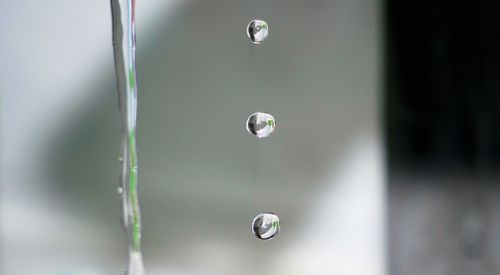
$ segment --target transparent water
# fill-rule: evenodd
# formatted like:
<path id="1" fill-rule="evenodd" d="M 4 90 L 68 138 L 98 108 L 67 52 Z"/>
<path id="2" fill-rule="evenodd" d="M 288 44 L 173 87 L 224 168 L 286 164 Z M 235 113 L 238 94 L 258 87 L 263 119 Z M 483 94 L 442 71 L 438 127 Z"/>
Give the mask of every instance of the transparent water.
<path id="1" fill-rule="evenodd" d="M 247 120 L 246 124 L 246 128 L 248 132 L 254 135 L 258 138 L 265 138 L 269 136 L 274 132 L 276 125 L 275 118 L 271 114 L 259 112 L 251 114 Z"/>
<path id="2" fill-rule="evenodd" d="M 120 111 L 122 123 L 122 152 L 120 159 L 122 165 L 121 184 L 117 192 L 122 196 L 123 214 L 123 223 L 128 239 L 129 262 L 126 274 L 133 275 L 138 275 L 145 274 L 141 250 L 141 221 L 138 197 L 138 180 L 136 134 L 137 102 L 137 93 L 135 59 L 135 0 L 111 0 L 112 16 L 113 42 Z"/>
<path id="3" fill-rule="evenodd" d="M 260 44 L 266 40 L 269 34 L 269 25 L 265 21 L 257 19 L 255 19 L 250 22 L 247 27 L 247 35 L 251 42 L 255 44 Z"/>
<path id="4" fill-rule="evenodd" d="M 252 223 L 252 231 L 257 238 L 263 240 L 270 240 L 276 236 L 280 229 L 280 221 L 278 216 L 272 213 L 261 213 L 255 217 Z"/>

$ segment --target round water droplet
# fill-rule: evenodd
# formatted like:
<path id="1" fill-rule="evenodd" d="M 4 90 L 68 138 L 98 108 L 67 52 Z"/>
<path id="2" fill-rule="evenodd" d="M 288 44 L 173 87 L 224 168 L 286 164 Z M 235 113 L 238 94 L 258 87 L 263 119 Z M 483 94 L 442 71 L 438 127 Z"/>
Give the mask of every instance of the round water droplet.
<path id="1" fill-rule="evenodd" d="M 248 132 L 255 135 L 259 138 L 264 138 L 269 136 L 274 130 L 276 126 L 275 120 L 273 116 L 267 113 L 256 112 L 249 116 L 247 120 L 246 127 Z"/>
<path id="2" fill-rule="evenodd" d="M 260 44 L 268 37 L 269 33 L 269 28 L 268 23 L 262 20 L 255 19 L 250 22 L 247 27 L 247 35 L 253 44 Z"/>
<path id="3" fill-rule="evenodd" d="M 117 193 L 121 195 L 123 192 L 123 188 L 122 187 L 118 187 L 117 189 Z"/>
<path id="4" fill-rule="evenodd" d="M 255 217 L 252 223 L 252 231 L 254 235 L 258 238 L 262 240 L 268 240 L 274 238 L 280 230 L 280 224 L 279 217 L 272 213 L 261 213 Z"/>
<path id="5" fill-rule="evenodd" d="M 123 156 L 120 155 L 118 158 L 118 162 L 121 162 L 119 163 L 123 162 L 124 159 Z"/>

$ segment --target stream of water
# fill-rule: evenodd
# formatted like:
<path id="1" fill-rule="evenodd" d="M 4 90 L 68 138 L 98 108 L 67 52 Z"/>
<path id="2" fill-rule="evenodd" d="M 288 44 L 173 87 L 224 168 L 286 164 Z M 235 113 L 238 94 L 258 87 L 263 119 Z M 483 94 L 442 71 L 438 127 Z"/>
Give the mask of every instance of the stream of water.
<path id="1" fill-rule="evenodd" d="M 129 262 L 126 274 L 131 275 L 143 275 L 145 272 L 141 250 L 141 222 L 138 195 L 138 173 L 136 139 L 137 97 L 137 92 L 135 58 L 135 0 L 111 0 L 113 43 L 120 112 L 122 124 L 122 150 L 120 159 L 122 162 L 122 170 L 119 190 L 122 197 L 123 211 L 123 224 L 127 235 L 128 241 Z"/>

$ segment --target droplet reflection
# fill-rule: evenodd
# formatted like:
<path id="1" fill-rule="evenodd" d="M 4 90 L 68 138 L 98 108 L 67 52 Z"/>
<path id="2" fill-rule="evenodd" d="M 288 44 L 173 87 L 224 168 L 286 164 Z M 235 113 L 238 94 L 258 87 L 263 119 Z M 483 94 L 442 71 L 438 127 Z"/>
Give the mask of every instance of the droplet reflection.
<path id="1" fill-rule="evenodd" d="M 267 137 L 274 132 L 276 125 L 275 120 L 273 116 L 267 113 L 256 112 L 249 116 L 247 120 L 246 127 L 248 132 L 254 135 L 258 138 L 263 138 Z"/>
<path id="2" fill-rule="evenodd" d="M 269 33 L 269 27 L 267 23 L 268 22 L 262 21 L 264 20 L 255 19 L 250 22 L 247 27 L 247 35 L 253 44 L 261 44 L 268 37 Z"/>
<path id="3" fill-rule="evenodd" d="M 252 223 L 252 231 L 255 236 L 259 239 L 264 240 L 268 240 L 274 238 L 280 230 L 280 224 L 279 217 L 272 213 L 261 213 L 255 217 Z"/>

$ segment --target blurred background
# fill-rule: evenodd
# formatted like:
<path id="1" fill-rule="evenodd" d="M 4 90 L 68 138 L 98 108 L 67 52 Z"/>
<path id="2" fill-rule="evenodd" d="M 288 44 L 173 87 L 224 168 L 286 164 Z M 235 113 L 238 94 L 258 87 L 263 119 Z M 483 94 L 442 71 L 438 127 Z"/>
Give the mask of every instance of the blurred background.
<path id="1" fill-rule="evenodd" d="M 384 98 L 384 136 L 388 190 L 388 242 L 390 274 L 500 274 L 500 130 L 496 125 L 500 118 L 500 56 L 497 50 L 500 45 L 500 27 L 497 23 L 497 17 L 487 0 L 468 3 L 447 0 L 425 1 L 417 6 L 404 6 L 402 1 L 387 0 L 385 4 L 386 44 Z"/>
<path id="2" fill-rule="evenodd" d="M 143 251 L 147 274 L 321 274 L 500 274 L 500 187 L 496 170 L 500 163 L 500 131 L 494 126 L 499 117 L 500 28 L 493 9 L 475 2 L 464 5 L 443 0 L 408 8 L 396 0 L 309 0 L 235 1 L 137 0 L 137 61 L 139 98 L 138 129 L 139 184 L 143 227 Z M 120 123 L 111 37 L 111 14 L 109 1 L 18 0 L 2 2 L 3 14 L 0 18 L 1 104 L 0 274 L 96 275 L 123 274 L 127 256 L 125 234 L 121 224 L 121 201 L 117 191 L 119 180 Z M 252 236 L 250 224 L 256 214 L 269 211 L 280 215 L 282 230 L 274 240 L 261 241 Z M 256 110 L 273 114 L 278 126 L 270 138 L 258 140 L 246 132 L 245 121 Z M 248 22 L 256 18 L 268 21 L 271 35 L 261 46 L 251 45 L 245 33 Z"/>

